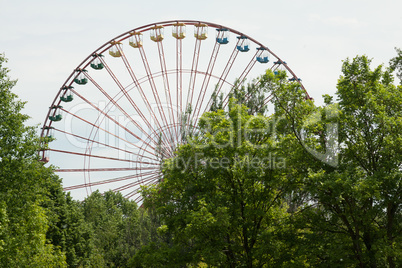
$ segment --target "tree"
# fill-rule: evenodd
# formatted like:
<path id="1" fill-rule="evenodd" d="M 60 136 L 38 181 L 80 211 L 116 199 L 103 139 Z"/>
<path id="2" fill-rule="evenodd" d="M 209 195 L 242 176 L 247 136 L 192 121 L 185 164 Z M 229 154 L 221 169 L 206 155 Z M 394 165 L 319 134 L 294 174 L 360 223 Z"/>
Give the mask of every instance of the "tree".
<path id="1" fill-rule="evenodd" d="M 48 189 L 45 200 L 42 205 L 46 210 L 46 214 L 49 221 L 49 227 L 46 234 L 46 237 L 49 242 L 60 249 L 65 255 L 68 267 L 90 267 L 95 265 L 94 260 L 94 249 L 93 240 L 94 234 L 89 223 L 85 222 L 84 215 L 81 202 L 72 199 L 69 193 L 65 193 L 62 188 L 60 179 L 55 179 L 53 183 L 47 186 Z"/>
<path id="2" fill-rule="evenodd" d="M 303 239 L 309 242 L 309 248 L 300 248 L 314 266 L 335 267 L 401 267 L 401 173 L 402 141 L 399 129 L 402 127 L 402 87 L 393 85 L 392 68 L 384 71 L 382 66 L 370 70 L 370 60 L 365 56 L 359 56 L 351 60 L 347 59 L 342 66 L 343 75 L 339 78 L 337 89 L 338 103 L 333 105 L 331 97 L 325 96 L 326 106 L 307 111 L 302 99 L 293 102 L 287 91 L 278 86 L 276 93 L 277 99 L 277 109 L 285 116 L 284 125 L 294 134 L 291 140 L 296 141 L 291 148 L 294 152 L 302 148 L 309 157 L 293 154 L 297 158 L 289 164 L 296 167 L 301 163 L 309 169 L 298 169 L 299 176 L 303 175 L 303 195 L 308 197 L 308 201 L 301 207 L 296 215 Z"/>
<path id="3" fill-rule="evenodd" d="M 244 104 L 248 109 L 248 113 L 252 115 L 260 114 L 264 114 L 267 110 L 265 102 L 264 88 L 258 85 L 257 80 L 246 84 L 246 80 L 240 81 L 237 78 L 232 89 L 228 96 L 229 99 L 235 99 L 238 104 Z M 218 92 L 219 84 L 217 84 L 214 91 L 211 96 L 211 103 L 210 110 L 215 112 L 223 109 L 224 101 L 228 101 L 227 99 L 223 99 L 224 96 L 222 91 L 218 97 Z"/>
<path id="4" fill-rule="evenodd" d="M 393 71 L 397 71 L 397 73 L 396 74 L 400 81 L 401 86 L 402 84 L 402 50 L 398 48 L 395 48 L 396 52 L 397 52 L 397 56 L 395 57 L 390 60 L 390 70 Z"/>
<path id="5" fill-rule="evenodd" d="M 401 181 L 402 155 L 402 138 L 399 130 L 402 126 L 402 86 L 394 85 L 393 72 L 399 69 L 399 55 L 391 61 L 391 68 L 385 69 L 381 66 L 371 69 L 369 59 L 365 56 L 345 60 L 337 87 L 337 102 L 325 94 L 323 107 L 317 107 L 307 98 L 297 83 L 290 83 L 282 71 L 275 75 L 269 71 L 260 78 L 259 92 L 263 91 L 274 96 L 275 111 L 273 116 L 253 115 L 248 108 L 232 99 L 228 112 L 219 109 L 220 105 L 217 101 L 211 112 L 204 114 L 200 120 L 199 132 L 187 139 L 188 143 L 179 147 L 175 158 L 164 161 L 163 179 L 160 185 L 144 189 L 145 206 L 158 214 L 161 220 L 159 231 L 166 239 L 159 245 L 153 247 L 158 253 L 148 252 L 158 265 L 169 267 L 192 265 L 262 267 L 300 267 L 304 266 L 323 267 L 398 267 L 402 265 Z M 271 155 L 284 159 L 285 164 L 280 168 L 266 168 Z M 237 93 L 240 97 L 246 94 L 244 88 Z"/>
<path id="6" fill-rule="evenodd" d="M 381 65 L 373 70 L 370 69 L 370 61 L 367 57 L 363 56 L 344 62 L 342 70 L 343 74 L 338 83 L 338 91 L 339 105 L 341 111 L 339 133 L 340 144 L 345 147 L 340 152 L 341 162 L 337 172 L 332 173 L 331 178 L 338 177 L 342 171 L 342 190 L 345 191 L 344 200 L 340 202 L 340 210 L 335 207 L 340 212 L 351 210 L 356 216 L 342 219 L 345 225 L 352 224 L 347 230 L 353 241 L 353 245 L 356 257 L 359 261 L 360 265 L 364 264 L 371 267 L 382 266 L 386 263 L 391 267 L 396 267 L 396 261 L 401 265 L 402 250 L 401 243 L 401 217 L 402 187 L 401 183 L 402 153 L 402 139 L 399 130 L 402 126 L 402 86 L 394 86 L 391 73 L 387 70 L 383 71 Z M 348 194 L 347 187 L 351 187 L 354 191 Z"/>
<path id="7" fill-rule="evenodd" d="M 162 224 L 158 231 L 168 237 L 158 248 L 157 252 L 151 255 L 157 265 L 168 267 L 181 267 L 187 265 L 202 265 L 236 267 L 263 267 L 278 266 L 290 260 L 284 257 L 287 245 L 279 238 L 287 234 L 289 214 L 283 200 L 286 195 L 292 191 L 297 183 L 285 174 L 286 166 L 285 157 L 278 148 L 273 130 L 274 118 L 250 114 L 248 107 L 238 104 L 236 99 L 232 99 L 227 112 L 220 110 L 204 113 L 199 122 L 199 133 L 188 138 L 188 143 L 179 147 L 175 157 L 164 162 L 163 179 L 159 185 L 144 189 L 144 206 L 155 211 L 160 216 Z M 302 265 L 303 260 L 295 258 L 293 263 Z M 270 80 L 278 79 L 269 71 Z"/>
<path id="8" fill-rule="evenodd" d="M 121 193 L 116 193 L 112 191 L 108 191 L 102 194 L 96 190 L 82 202 L 82 207 L 85 220 L 93 231 L 93 254 L 92 259 L 98 261 L 94 267 L 131 267 L 129 261 L 144 243 L 148 243 L 147 232 L 143 227 L 142 222 L 143 217 L 140 213 L 135 202 L 124 198 Z"/>
<path id="9" fill-rule="evenodd" d="M 46 241 L 46 234 L 48 227 L 49 219 L 46 214 L 46 209 L 41 206 L 46 198 L 47 185 L 54 180 L 53 171 L 49 168 L 45 168 L 38 160 L 37 152 L 40 148 L 40 141 L 35 132 L 35 128 L 23 125 L 29 116 L 21 114 L 24 103 L 16 99 L 18 97 L 10 91 L 17 81 L 11 81 L 8 75 L 9 70 L 4 65 L 6 61 L 4 55 L 0 55 L 0 177 L 0 266 L 5 267 L 65 267 L 65 255 L 58 249 Z"/>

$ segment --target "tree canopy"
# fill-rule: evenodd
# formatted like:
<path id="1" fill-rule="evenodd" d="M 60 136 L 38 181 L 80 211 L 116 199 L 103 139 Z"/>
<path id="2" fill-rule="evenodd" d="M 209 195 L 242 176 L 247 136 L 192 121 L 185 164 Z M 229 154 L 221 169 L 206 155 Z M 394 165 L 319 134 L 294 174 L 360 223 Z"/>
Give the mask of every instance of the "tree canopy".
<path id="1" fill-rule="evenodd" d="M 329 267 L 397 267 L 401 265 L 401 151 L 402 87 L 394 85 L 392 72 L 397 68 L 384 69 L 382 65 L 371 70 L 370 61 L 365 55 L 344 61 L 337 87 L 336 102 L 329 96 L 324 96 L 326 106 L 318 107 L 304 95 L 298 84 L 287 81 L 285 72 L 275 75 L 269 71 L 260 78 L 259 90 L 274 95 L 275 112 L 271 116 L 255 113 L 242 103 L 242 93 L 247 94 L 245 89 L 237 92 L 238 99 L 232 99 L 227 110 L 221 110 L 217 104 L 212 111 L 204 114 L 199 121 L 199 131 L 188 138 L 188 143 L 179 147 L 175 158 L 166 160 L 163 166 L 163 179 L 159 185 L 144 189 L 145 205 L 161 217 L 160 232 L 168 236 L 152 255 L 154 263 L 164 266 L 200 265 L 238 267 Z"/>
<path id="2" fill-rule="evenodd" d="M 52 170 L 43 166 L 38 160 L 37 152 L 40 148 L 40 142 L 34 127 L 28 127 L 24 125 L 29 116 L 21 114 L 24 103 L 18 100 L 16 95 L 11 92 L 12 87 L 17 83 L 8 77 L 9 70 L 3 65 L 7 62 L 4 56 L 0 54 L 0 179 L 0 267 L 38 267 L 55 266 L 65 267 L 65 258 L 61 251 L 46 240 L 46 235 L 48 228 L 49 220 L 42 205 L 46 200 L 46 189 L 48 184 L 52 184 L 57 179 L 53 174 Z"/>
<path id="3" fill-rule="evenodd" d="M 313 100 L 307 98 L 299 83 L 288 79 L 285 72 L 273 72 L 269 70 L 258 78 L 258 83 L 242 84 L 236 82 L 228 105 L 224 110 L 221 96 L 214 94 L 211 109 L 202 115 L 197 126 L 182 134 L 182 143 L 177 149 L 173 158 L 161 160 L 162 175 L 159 184 L 142 188 L 143 202 L 140 207 L 134 202 L 113 191 L 95 192 L 82 201 L 75 200 L 61 188 L 61 179 L 55 174 L 52 166 L 46 168 L 40 160 L 37 151 L 45 149 L 34 127 L 24 125 L 29 117 L 21 113 L 24 105 L 12 91 L 16 81 L 10 79 L 4 55 L 0 56 L 0 267 L 364 267 L 402 267 L 402 188 L 401 184 L 402 156 L 402 84 L 396 85 L 394 76 L 401 78 L 402 50 L 397 49 L 397 56 L 390 60 L 389 67 L 377 66 L 373 68 L 368 56 L 358 56 L 343 62 L 335 96 L 324 95 L 324 106 L 316 106 Z M 264 95 L 272 95 L 272 111 L 264 104 Z M 182 122 L 188 123 L 192 107 L 188 107 Z"/>

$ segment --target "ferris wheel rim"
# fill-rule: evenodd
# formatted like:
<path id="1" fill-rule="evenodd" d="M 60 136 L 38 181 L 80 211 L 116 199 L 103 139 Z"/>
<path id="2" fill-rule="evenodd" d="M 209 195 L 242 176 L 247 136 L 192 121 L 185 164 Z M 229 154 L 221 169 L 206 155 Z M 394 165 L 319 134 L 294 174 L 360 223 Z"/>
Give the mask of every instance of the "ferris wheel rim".
<path id="1" fill-rule="evenodd" d="M 61 103 L 60 96 L 62 96 L 63 89 L 67 87 L 72 87 L 74 82 L 74 78 L 77 72 L 82 72 L 91 64 L 92 60 L 108 50 L 117 42 L 121 42 L 129 38 L 131 33 L 137 33 L 135 32 L 143 33 L 149 31 L 152 27 L 159 26 L 167 27 L 172 26 L 176 23 L 183 23 L 186 25 L 197 25 L 204 24 L 210 27 L 218 29 L 226 29 L 234 34 L 248 39 L 259 47 L 267 51 L 280 62 L 285 63 L 285 67 L 296 80 L 298 78 L 286 63 L 266 46 L 259 42 L 255 39 L 241 32 L 229 27 L 219 24 L 195 20 L 170 20 L 168 21 L 163 21 L 149 24 L 132 29 L 121 34 L 113 38 L 106 42 L 87 56 L 71 73 L 61 87 L 52 103 L 51 107 L 59 107 Z M 86 171 L 89 173 L 90 168 L 85 169 L 85 160 L 88 156 L 88 163 L 90 163 L 92 157 L 96 157 L 91 154 L 94 141 L 87 140 L 87 144 L 91 143 L 89 153 L 87 153 L 88 147 L 87 145 L 84 159 L 84 178 Z M 45 127 L 52 127 L 53 121 L 49 119 L 52 110 L 50 107 L 44 123 L 42 129 L 41 137 L 44 137 L 45 133 Z M 151 75 L 144 75 L 149 78 L 144 80 L 138 84 L 144 83 L 159 75 L 164 75 L 163 71 L 152 72 Z M 208 73 L 208 70 L 203 72 L 199 70 L 180 69 L 180 72 L 194 72 L 198 74 L 208 75 L 212 76 L 212 73 Z M 85 188 L 89 187 L 91 192 L 91 185 L 95 186 L 100 182 L 91 183 L 90 176 L 87 183 L 85 177 L 84 182 Z M 137 86 L 135 81 L 126 87 L 131 87 L 127 92 L 134 89 Z M 298 79 L 300 86 L 309 98 L 309 96 L 300 80 Z M 114 100 L 119 95 L 120 95 L 119 99 L 123 97 L 123 93 L 119 92 L 111 99 Z M 171 70 L 166 70 L 170 76 L 169 71 L 173 74 L 178 73 L 177 69 L 171 69 Z M 224 77 L 223 81 L 221 75 L 220 79 L 225 83 L 230 84 Z M 200 111 L 198 109 L 198 115 L 192 114 L 197 118 Z M 93 125 L 90 135 L 92 135 L 92 131 L 95 129 Z M 110 99 L 106 106 L 110 104 L 111 100 Z M 98 128 L 95 133 L 100 130 Z M 149 145 L 141 145 L 147 147 Z M 197 101 L 197 107 L 198 105 L 198 99 Z"/>

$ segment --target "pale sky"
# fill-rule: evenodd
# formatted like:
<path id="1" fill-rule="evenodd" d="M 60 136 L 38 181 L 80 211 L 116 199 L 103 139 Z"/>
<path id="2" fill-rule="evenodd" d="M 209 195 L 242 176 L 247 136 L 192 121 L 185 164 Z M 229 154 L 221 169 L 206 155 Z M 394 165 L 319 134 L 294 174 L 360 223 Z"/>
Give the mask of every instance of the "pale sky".
<path id="1" fill-rule="evenodd" d="M 11 70 L 10 76 L 18 81 L 15 91 L 21 99 L 28 102 L 24 111 L 32 117 L 28 124 L 34 125 L 43 124 L 49 107 L 52 103 L 58 91 L 72 71 L 89 55 L 104 43 L 116 36 L 143 25 L 169 20 L 198 20 L 220 24 L 238 30 L 264 44 L 287 63 L 302 81 L 309 94 L 320 104 L 322 94 L 334 95 L 343 60 L 364 54 L 373 59 L 373 66 L 380 64 L 388 64 L 390 58 L 395 56 L 395 47 L 402 48 L 402 2 L 394 0 L 344 0 L 332 1 L 316 0 L 258 1 L 219 1 L 213 0 L 196 1 L 162 0 L 142 1 L 103 0 L 93 1 L 0 0 L 0 53 L 4 53 L 9 60 L 7 65 Z"/>

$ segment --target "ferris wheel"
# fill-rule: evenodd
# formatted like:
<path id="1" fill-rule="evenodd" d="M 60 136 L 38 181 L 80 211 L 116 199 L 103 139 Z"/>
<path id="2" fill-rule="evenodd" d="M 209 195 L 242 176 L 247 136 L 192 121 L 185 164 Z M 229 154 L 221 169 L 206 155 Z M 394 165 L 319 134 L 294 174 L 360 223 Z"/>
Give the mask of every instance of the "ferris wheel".
<path id="1" fill-rule="evenodd" d="M 268 69 L 275 71 L 280 69 L 286 71 L 289 79 L 298 81 L 304 91 L 300 80 L 283 60 L 276 55 L 267 47 L 245 34 L 236 30 L 222 25 L 199 21 L 181 20 L 154 23 L 139 27 L 119 35 L 102 45 L 81 62 L 71 73 L 58 91 L 43 124 L 41 136 L 48 147 L 40 152 L 41 161 L 56 166 L 56 171 L 63 179 L 64 190 L 73 192 L 73 196 L 81 199 L 95 190 L 104 191 L 110 190 L 119 191 L 126 197 L 138 201 L 142 200 L 139 192 L 140 186 L 158 183 L 161 178 L 160 160 L 173 157 L 176 146 L 183 142 L 183 134 L 196 126 L 198 118 L 211 107 L 213 94 L 222 94 L 224 107 L 228 102 L 229 95 L 233 90 L 237 83 L 251 82 Z M 271 96 L 265 96 L 265 104 L 269 104 Z"/>

